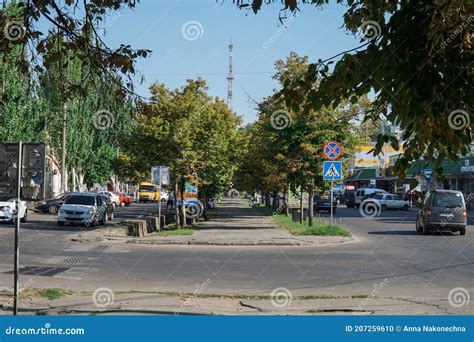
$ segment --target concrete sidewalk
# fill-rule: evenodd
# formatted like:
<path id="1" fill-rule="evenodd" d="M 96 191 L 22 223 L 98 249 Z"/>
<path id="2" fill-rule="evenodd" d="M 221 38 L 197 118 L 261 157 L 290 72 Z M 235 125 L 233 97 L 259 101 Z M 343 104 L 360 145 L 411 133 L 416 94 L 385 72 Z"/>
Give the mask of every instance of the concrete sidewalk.
<path id="1" fill-rule="evenodd" d="M 270 216 L 266 216 L 257 209 L 249 207 L 246 200 L 225 198 L 216 210 L 209 210 L 210 221 L 199 222 L 198 227 L 193 227 L 194 235 L 164 237 L 157 234 L 152 234 L 140 238 L 119 236 L 114 232 L 114 228 L 104 228 L 81 234 L 73 239 L 74 241 L 87 242 L 105 241 L 114 242 L 123 242 L 141 244 L 172 244 L 232 246 L 313 246 L 353 242 L 354 238 L 337 236 L 293 236 L 285 229 L 279 227 Z"/>
<path id="2" fill-rule="evenodd" d="M 407 305 L 410 307 L 410 314 L 416 315 L 469 314 L 473 306 L 467 306 L 460 311 L 449 305 L 447 298 L 441 299 L 432 299 L 427 302 L 421 301 L 417 298 L 374 297 L 369 295 L 339 296 L 310 296 L 300 297 L 292 296 L 290 292 L 279 297 L 273 297 L 269 294 L 257 296 L 235 296 L 211 295 L 192 293 L 168 293 L 131 291 L 115 292 L 108 288 L 100 288 L 93 293 L 79 292 L 73 292 L 57 299 L 49 299 L 40 296 L 34 291 L 27 291 L 23 293 L 19 301 L 20 313 L 24 315 L 330 315 L 339 314 L 368 315 L 372 314 L 383 315 L 399 315 L 406 314 Z M 0 292 L 0 300 L 4 303 L 0 315 L 11 315 L 11 294 L 4 292 Z"/>

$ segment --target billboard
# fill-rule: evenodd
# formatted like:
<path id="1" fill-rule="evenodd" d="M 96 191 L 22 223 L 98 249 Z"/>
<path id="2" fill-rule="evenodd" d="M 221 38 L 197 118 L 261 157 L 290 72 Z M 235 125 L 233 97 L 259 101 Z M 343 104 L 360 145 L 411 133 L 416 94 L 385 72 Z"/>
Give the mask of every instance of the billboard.
<path id="1" fill-rule="evenodd" d="M 46 145 L 38 143 L 24 143 L 22 150 L 22 167 L 21 190 L 21 198 L 24 200 L 43 200 L 45 196 L 45 177 L 46 155 Z M 4 200 L 18 197 L 17 190 L 17 180 L 18 148 L 19 144 L 15 142 L 2 142 L 0 145 L 0 199 Z"/>

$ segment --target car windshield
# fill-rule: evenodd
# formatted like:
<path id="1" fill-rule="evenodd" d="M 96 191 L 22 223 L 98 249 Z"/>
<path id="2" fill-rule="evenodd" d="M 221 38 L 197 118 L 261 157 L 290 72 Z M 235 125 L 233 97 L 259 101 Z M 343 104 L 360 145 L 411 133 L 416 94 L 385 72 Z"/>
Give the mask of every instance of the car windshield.
<path id="1" fill-rule="evenodd" d="M 376 195 L 375 194 L 374 199 L 379 199 L 379 200 L 383 199 L 383 195 Z"/>
<path id="2" fill-rule="evenodd" d="M 69 204 L 82 205 L 94 206 L 95 204 L 95 197 L 93 196 L 76 195 L 72 195 L 66 199 L 65 204 Z"/>
<path id="3" fill-rule="evenodd" d="M 154 192 L 154 186 L 140 186 L 140 191 L 147 192 Z"/>
<path id="4" fill-rule="evenodd" d="M 453 193 L 435 193 L 433 201 L 433 206 L 436 207 L 461 207 L 462 205 L 462 199 L 461 194 Z"/>

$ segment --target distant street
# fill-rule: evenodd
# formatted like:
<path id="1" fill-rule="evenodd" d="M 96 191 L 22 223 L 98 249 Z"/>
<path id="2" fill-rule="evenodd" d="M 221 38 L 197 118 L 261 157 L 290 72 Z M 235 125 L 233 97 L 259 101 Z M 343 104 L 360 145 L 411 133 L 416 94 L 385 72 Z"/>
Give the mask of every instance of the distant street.
<path id="1" fill-rule="evenodd" d="M 358 241 L 335 246 L 319 247 L 279 247 L 155 246 L 111 243 L 107 244 L 80 243 L 71 241 L 71 235 L 84 228 L 76 227 L 57 227 L 53 216 L 45 214 L 31 214 L 29 223 L 22 225 L 21 236 L 21 267 L 34 266 L 51 267 L 51 273 L 46 276 L 34 276 L 34 270 L 21 275 L 21 281 L 34 280 L 33 287 L 58 287 L 80 291 L 92 291 L 101 286 L 106 286 L 114 290 L 128 291 L 135 290 L 169 292 L 193 292 L 197 284 L 211 278 L 212 282 L 205 290 L 207 294 L 269 294 L 274 288 L 285 287 L 295 295 L 323 295 L 349 296 L 371 293 L 375 284 L 383 282 L 387 284 L 378 296 L 403 298 L 408 301 L 438 304 L 446 301 L 449 290 L 457 286 L 472 288 L 474 251 L 473 245 L 474 225 L 469 225 L 465 237 L 454 234 L 419 235 L 415 232 L 414 223 L 416 211 L 386 211 L 379 217 L 371 219 L 361 217 L 358 210 L 339 207 L 336 215 L 342 218 L 342 222 L 353 234 Z M 0 278 L 2 287 L 11 287 L 13 280 L 11 273 L 13 260 L 13 226 L 3 223 L 0 227 Z M 116 209 L 116 219 L 130 218 L 153 209 L 157 204 L 134 204 L 130 207 Z"/>

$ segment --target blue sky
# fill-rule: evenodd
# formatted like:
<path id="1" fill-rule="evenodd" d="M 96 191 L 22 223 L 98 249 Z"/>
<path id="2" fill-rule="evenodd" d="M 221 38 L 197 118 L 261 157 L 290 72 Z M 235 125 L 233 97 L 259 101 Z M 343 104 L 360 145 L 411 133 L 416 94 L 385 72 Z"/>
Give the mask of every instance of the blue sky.
<path id="1" fill-rule="evenodd" d="M 281 25 L 278 19 L 280 4 L 265 6 L 263 10 L 256 15 L 249 11 L 239 9 L 229 0 L 222 1 L 208 0 L 142 0 L 134 10 L 124 9 L 120 12 L 111 13 L 105 24 L 106 29 L 105 40 L 113 48 L 122 43 L 130 44 L 135 48 L 147 48 L 153 51 L 151 56 L 138 62 L 136 69 L 146 77 L 142 85 L 137 84 L 136 89 L 139 95 L 149 96 L 148 88 L 152 83 L 159 81 L 172 88 L 182 86 L 187 78 L 203 77 L 208 82 L 210 95 L 226 98 L 227 90 L 226 76 L 228 71 L 228 46 L 230 37 L 234 44 L 234 95 L 233 108 L 247 123 L 256 119 L 255 104 L 249 99 L 249 95 L 257 101 L 270 94 L 277 85 L 271 77 L 274 70 L 274 62 L 287 56 L 290 51 L 309 56 L 311 61 L 326 58 L 358 45 L 358 40 L 342 28 L 344 7 L 340 5 L 332 4 L 319 9 L 309 5 L 302 5 L 302 10 L 299 16 L 292 18 L 289 12 L 286 27 Z M 183 29 L 187 22 L 187 27 L 195 27 L 196 36 L 184 34 Z"/>

